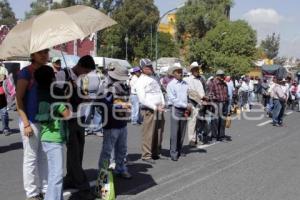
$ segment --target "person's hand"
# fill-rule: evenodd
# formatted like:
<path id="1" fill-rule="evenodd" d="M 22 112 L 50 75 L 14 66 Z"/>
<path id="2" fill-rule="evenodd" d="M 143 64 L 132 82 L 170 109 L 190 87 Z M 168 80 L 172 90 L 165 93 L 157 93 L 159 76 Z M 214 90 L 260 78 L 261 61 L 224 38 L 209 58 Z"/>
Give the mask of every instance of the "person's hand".
<path id="1" fill-rule="evenodd" d="M 28 137 L 31 137 L 33 134 L 33 130 L 31 126 L 29 125 L 25 126 L 24 127 L 24 135 Z"/>
<path id="2" fill-rule="evenodd" d="M 190 112 L 192 111 L 192 107 L 194 107 L 190 104 L 188 104 L 186 109 Z"/>
<path id="3" fill-rule="evenodd" d="M 159 105 L 158 104 L 157 109 L 159 112 L 164 112 L 165 110 L 163 105 Z"/>
<path id="4" fill-rule="evenodd" d="M 121 103 L 123 109 L 131 109 L 131 104 L 129 103 L 123 102 L 125 103 Z"/>
<path id="5" fill-rule="evenodd" d="M 206 96 L 205 96 L 201 99 L 204 101 L 208 101 L 210 99 Z"/>

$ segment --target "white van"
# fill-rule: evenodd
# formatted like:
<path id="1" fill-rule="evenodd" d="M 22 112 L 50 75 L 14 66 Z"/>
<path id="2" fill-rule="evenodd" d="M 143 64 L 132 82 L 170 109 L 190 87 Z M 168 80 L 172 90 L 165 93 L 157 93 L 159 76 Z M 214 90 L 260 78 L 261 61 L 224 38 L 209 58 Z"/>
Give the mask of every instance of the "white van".
<path id="1" fill-rule="evenodd" d="M 100 68 L 106 68 L 109 63 L 113 62 L 117 62 L 122 66 L 126 67 L 128 69 L 132 68 L 131 64 L 126 60 L 118 59 L 114 58 L 100 57 L 93 57 L 96 65 Z"/>

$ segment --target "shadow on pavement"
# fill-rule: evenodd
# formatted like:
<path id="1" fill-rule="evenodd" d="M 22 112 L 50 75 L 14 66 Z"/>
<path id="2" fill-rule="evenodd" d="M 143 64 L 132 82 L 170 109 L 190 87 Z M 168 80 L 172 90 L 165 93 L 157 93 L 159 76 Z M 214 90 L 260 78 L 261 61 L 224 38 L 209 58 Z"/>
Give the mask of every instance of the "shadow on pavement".
<path id="1" fill-rule="evenodd" d="M 20 130 L 18 129 L 10 129 L 10 134 L 16 134 L 20 133 Z"/>
<path id="2" fill-rule="evenodd" d="M 195 148 L 191 148 L 189 145 L 185 145 L 183 148 L 183 152 L 187 153 L 185 154 L 198 153 L 207 153 L 207 150 L 205 149 L 201 149 L 200 147 L 200 149 L 196 147 Z"/>
<path id="3" fill-rule="evenodd" d="M 116 196 L 127 195 L 135 195 L 152 187 L 156 185 L 157 185 L 151 175 L 147 174 L 148 170 L 148 169 L 152 168 L 152 165 L 141 163 L 135 162 L 129 165 L 128 164 L 128 169 L 131 174 L 133 178 L 129 180 L 127 180 L 114 176 L 114 182 L 115 186 Z M 85 172 L 88 178 L 89 182 L 95 181 L 97 178 L 98 170 L 96 169 L 86 169 Z M 76 200 L 78 199 L 77 194 L 78 193 L 74 193 L 70 196 L 69 200 Z M 95 190 L 95 186 L 91 186 L 91 191 L 94 192 Z M 140 156 L 139 154 L 134 154 L 132 155 L 141 157 Z M 131 159 L 133 158 L 135 157 L 131 157 Z M 135 159 L 131 160 L 132 161 Z"/>
<path id="4" fill-rule="evenodd" d="M 126 180 L 119 178 L 115 177 L 115 187 L 117 196 L 122 195 L 135 195 L 152 187 L 156 185 L 157 185 L 151 175 L 147 174 L 148 170 L 148 169 L 153 168 L 152 165 L 141 163 L 135 163 L 129 166 L 128 167 L 129 171 L 132 175 L 133 178 L 130 180 Z"/>
<path id="5" fill-rule="evenodd" d="M 133 162 L 139 160 L 141 158 L 141 154 L 128 154 L 127 156 L 127 160 L 131 162 Z"/>
<path id="6" fill-rule="evenodd" d="M 13 143 L 9 145 L 5 146 L 0 146 L 0 153 L 4 153 L 10 151 L 21 149 L 23 148 L 23 146 L 21 142 L 16 142 L 18 143 Z"/>

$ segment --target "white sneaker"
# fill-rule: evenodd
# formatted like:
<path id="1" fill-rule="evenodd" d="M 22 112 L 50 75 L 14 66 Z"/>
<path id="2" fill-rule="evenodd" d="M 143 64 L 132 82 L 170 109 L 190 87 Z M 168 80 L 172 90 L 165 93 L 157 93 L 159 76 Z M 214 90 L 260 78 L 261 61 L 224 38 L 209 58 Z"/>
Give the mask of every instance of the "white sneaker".
<path id="1" fill-rule="evenodd" d="M 116 164 L 117 163 L 112 163 L 109 165 L 109 169 L 114 170 L 115 170 Z"/>
<path id="2" fill-rule="evenodd" d="M 95 132 L 95 135 L 99 137 L 103 137 L 103 132 Z"/>

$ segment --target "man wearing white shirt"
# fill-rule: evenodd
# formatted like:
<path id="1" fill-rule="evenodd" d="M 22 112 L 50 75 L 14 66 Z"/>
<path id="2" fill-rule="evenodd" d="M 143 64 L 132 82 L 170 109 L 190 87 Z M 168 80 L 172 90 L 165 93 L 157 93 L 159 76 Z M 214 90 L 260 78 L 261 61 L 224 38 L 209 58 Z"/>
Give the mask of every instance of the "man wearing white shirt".
<path id="1" fill-rule="evenodd" d="M 139 106 L 139 102 L 136 90 L 136 83 L 141 74 L 141 71 L 139 67 L 133 67 L 130 72 L 132 76 L 129 82 L 129 83 L 131 90 L 130 97 L 130 101 L 132 105 L 131 112 L 131 123 L 134 125 L 141 124 L 142 122 L 140 115 Z"/>
<path id="2" fill-rule="evenodd" d="M 174 75 L 174 79 L 169 83 L 167 87 L 168 105 L 172 106 L 171 113 L 171 121 L 172 127 L 171 125 L 170 144 L 170 153 L 172 161 L 177 161 L 180 156 L 186 156 L 182 151 L 183 144 L 185 136 L 186 129 L 187 119 L 191 110 L 191 106 L 188 102 L 188 86 L 186 82 L 182 79 L 183 75 L 183 71 L 182 67 L 175 66 L 171 68 L 170 73 Z"/>
<path id="3" fill-rule="evenodd" d="M 189 70 L 192 74 L 188 77 L 183 79 L 188 85 L 189 91 L 194 91 L 200 98 L 201 99 L 206 96 L 205 95 L 204 88 L 200 78 L 200 71 L 199 73 L 200 68 L 199 64 L 197 62 L 193 62 L 190 67 Z M 191 147 L 193 147 L 197 145 L 196 128 L 197 117 L 199 112 L 199 108 L 197 108 L 197 102 L 190 102 L 192 103 L 192 108 L 191 115 L 189 118 L 187 126 L 187 130 L 189 143 Z M 190 96 L 189 99 L 192 101 Z"/>
<path id="4" fill-rule="evenodd" d="M 157 80 L 153 77 L 153 73 L 154 73 L 151 60 L 147 59 L 140 59 L 140 66 L 142 69 L 142 74 L 136 83 L 136 89 L 138 98 L 141 105 L 141 111 L 143 118 L 142 133 L 143 131 L 142 152 L 142 160 L 148 163 L 153 164 L 155 159 L 159 159 L 159 155 L 161 147 L 162 139 L 164 128 L 164 112 L 165 102 L 164 97 L 159 84 Z"/>

